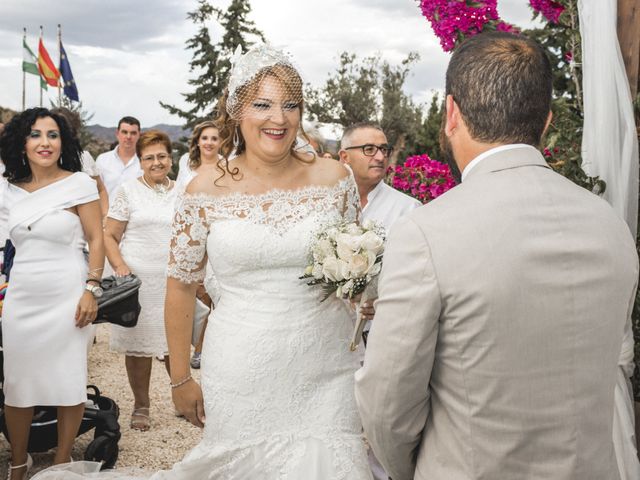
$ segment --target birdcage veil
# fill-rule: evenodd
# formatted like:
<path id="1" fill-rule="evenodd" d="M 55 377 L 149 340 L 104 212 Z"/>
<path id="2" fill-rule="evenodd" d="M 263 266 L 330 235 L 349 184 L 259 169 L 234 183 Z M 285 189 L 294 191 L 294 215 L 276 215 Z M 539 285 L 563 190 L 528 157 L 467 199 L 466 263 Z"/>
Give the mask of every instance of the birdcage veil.
<path id="1" fill-rule="evenodd" d="M 250 48 L 246 53 L 242 54 L 239 46 L 233 57 L 228 86 L 228 94 L 226 102 L 226 110 L 229 116 L 235 120 L 239 120 L 248 115 L 259 117 L 266 117 L 288 112 L 298 108 L 303 99 L 303 83 L 299 70 L 293 63 L 289 55 L 283 51 L 268 44 L 259 44 Z"/>

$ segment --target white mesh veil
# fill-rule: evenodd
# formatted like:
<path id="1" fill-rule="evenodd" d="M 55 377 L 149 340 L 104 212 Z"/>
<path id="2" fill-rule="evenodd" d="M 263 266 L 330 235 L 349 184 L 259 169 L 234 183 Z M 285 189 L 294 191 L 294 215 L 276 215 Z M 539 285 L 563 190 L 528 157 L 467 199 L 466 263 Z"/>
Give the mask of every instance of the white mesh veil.
<path id="1" fill-rule="evenodd" d="M 276 117 L 281 115 L 285 115 L 298 109 L 302 100 L 303 83 L 298 70 L 293 64 L 290 58 L 286 53 L 267 44 L 260 44 L 254 46 L 242 55 L 239 47 L 232 59 L 232 67 L 229 80 L 226 107 L 227 112 L 232 119 L 239 120 L 246 116 L 262 118 Z"/>

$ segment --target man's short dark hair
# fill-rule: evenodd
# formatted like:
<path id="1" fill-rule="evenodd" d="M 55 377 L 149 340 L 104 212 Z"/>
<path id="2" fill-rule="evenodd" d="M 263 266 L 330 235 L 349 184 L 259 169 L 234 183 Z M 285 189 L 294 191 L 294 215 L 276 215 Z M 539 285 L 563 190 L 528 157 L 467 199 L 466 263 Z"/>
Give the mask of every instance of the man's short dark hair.
<path id="1" fill-rule="evenodd" d="M 451 95 L 458 106 L 472 139 L 486 143 L 522 143 L 539 146 L 550 108 L 552 92 L 552 78 L 551 65 L 546 54 L 539 44 L 523 35 L 516 35 L 503 32 L 489 32 L 467 38 L 453 53 L 446 74 L 446 94 Z"/>
<path id="2" fill-rule="evenodd" d="M 372 129 L 377 130 L 384 133 L 383 129 L 379 124 L 372 122 L 358 122 L 347 127 L 343 132 L 342 138 L 340 143 L 340 147 L 344 148 L 347 143 L 349 142 L 350 138 L 355 131 L 362 129 Z"/>
<path id="3" fill-rule="evenodd" d="M 137 125 L 140 131 L 141 127 L 139 120 L 134 117 L 130 116 L 125 116 L 119 120 L 117 127 L 118 132 L 120 128 L 122 123 L 125 123 L 129 125 Z"/>

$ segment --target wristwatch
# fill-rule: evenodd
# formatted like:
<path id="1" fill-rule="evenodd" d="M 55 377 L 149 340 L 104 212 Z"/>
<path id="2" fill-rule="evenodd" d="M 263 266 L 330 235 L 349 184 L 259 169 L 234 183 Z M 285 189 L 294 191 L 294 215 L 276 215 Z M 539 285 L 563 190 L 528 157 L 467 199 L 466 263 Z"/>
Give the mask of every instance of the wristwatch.
<path id="1" fill-rule="evenodd" d="M 102 297 L 103 293 L 103 289 L 98 285 L 94 285 L 90 283 L 86 283 L 85 290 L 90 292 L 96 299 Z"/>

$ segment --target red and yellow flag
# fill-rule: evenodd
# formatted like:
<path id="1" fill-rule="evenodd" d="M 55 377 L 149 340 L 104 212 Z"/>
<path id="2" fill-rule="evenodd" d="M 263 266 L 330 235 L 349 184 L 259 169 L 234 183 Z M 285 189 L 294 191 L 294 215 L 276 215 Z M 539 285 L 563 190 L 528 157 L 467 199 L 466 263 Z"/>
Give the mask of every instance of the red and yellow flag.
<path id="1" fill-rule="evenodd" d="M 56 87 L 58 85 L 60 74 L 56 68 L 43 44 L 42 38 L 40 38 L 38 49 L 38 69 L 42 77 L 48 85 Z"/>

